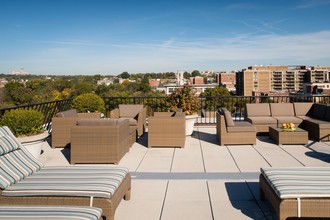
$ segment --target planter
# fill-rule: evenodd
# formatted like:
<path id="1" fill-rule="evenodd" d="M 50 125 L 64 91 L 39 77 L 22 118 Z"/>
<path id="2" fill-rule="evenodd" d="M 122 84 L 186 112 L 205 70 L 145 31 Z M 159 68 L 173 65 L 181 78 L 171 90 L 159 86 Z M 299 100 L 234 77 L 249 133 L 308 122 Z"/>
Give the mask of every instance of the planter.
<path id="1" fill-rule="evenodd" d="M 19 137 L 17 138 L 28 151 L 37 159 L 38 159 L 41 153 L 42 146 L 49 135 L 47 131 L 44 132 L 40 134 L 29 136 Z"/>
<path id="2" fill-rule="evenodd" d="M 199 115 L 196 114 L 192 115 L 186 115 L 186 134 L 187 136 L 192 135 L 194 127 L 194 125 L 195 121 L 198 116 Z"/>

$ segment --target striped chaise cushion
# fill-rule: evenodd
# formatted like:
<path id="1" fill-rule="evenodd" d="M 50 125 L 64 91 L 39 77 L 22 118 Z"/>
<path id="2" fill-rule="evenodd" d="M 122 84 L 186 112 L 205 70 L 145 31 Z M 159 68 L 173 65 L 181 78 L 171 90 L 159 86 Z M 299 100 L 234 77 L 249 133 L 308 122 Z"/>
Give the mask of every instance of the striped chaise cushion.
<path id="1" fill-rule="evenodd" d="M 101 219 L 102 210 L 98 208 L 92 207 L 70 206 L 20 206 L 22 205 L 16 206 L 10 206 L 4 205 L 6 206 L 0 206 L 0 219 L 38 219 L 38 220 L 42 219 L 46 220 L 55 219 L 78 220 L 76 219 L 85 220 L 96 220 Z"/>
<path id="2" fill-rule="evenodd" d="M 21 148 L 21 144 L 17 140 L 16 138 L 9 135 L 0 136 L 0 188 L 3 189 L 10 185 L 19 181 L 26 177 L 39 170 L 43 167 L 43 164 L 30 155 L 24 147 Z"/>
<path id="3" fill-rule="evenodd" d="M 5 136 L 6 135 L 10 136 L 15 137 L 15 136 L 9 128 L 8 126 L 1 126 L 0 129 L 0 136 Z"/>
<path id="4" fill-rule="evenodd" d="M 114 164 L 109 166 L 75 166 L 53 167 L 45 167 L 40 170 L 39 171 L 15 184 L 8 187 L 2 193 L 3 196 L 75 196 L 88 197 L 107 198 L 111 198 L 114 193 L 123 180 L 126 175 L 129 171 L 125 168 L 115 166 Z"/>
<path id="5" fill-rule="evenodd" d="M 301 167 L 297 168 L 261 168 L 261 172 L 267 181 L 274 190 L 278 197 L 282 199 L 291 198 L 299 199 L 300 198 L 311 198 L 326 197 L 330 197 L 330 167 Z"/>

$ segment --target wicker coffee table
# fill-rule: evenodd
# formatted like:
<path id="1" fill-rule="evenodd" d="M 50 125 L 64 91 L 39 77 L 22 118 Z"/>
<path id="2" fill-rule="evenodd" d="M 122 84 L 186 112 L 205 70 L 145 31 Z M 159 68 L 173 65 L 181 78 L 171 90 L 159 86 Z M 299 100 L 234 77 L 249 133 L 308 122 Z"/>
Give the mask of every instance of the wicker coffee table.
<path id="1" fill-rule="evenodd" d="M 296 128 L 296 130 L 292 131 L 283 130 L 283 129 L 272 126 L 270 126 L 269 129 L 269 135 L 270 139 L 274 140 L 278 145 L 281 144 L 307 144 L 308 142 L 308 132 L 300 128 Z"/>

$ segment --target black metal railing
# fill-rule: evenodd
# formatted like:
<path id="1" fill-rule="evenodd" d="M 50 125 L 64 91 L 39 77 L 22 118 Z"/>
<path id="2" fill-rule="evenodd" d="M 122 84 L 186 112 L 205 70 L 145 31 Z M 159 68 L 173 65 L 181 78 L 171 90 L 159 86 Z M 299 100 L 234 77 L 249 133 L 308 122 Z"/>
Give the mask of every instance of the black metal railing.
<path id="1" fill-rule="evenodd" d="M 200 106 L 198 113 L 199 117 L 195 120 L 197 125 L 212 125 L 216 123 L 216 112 L 219 108 L 224 107 L 231 111 L 234 119 L 237 120 L 244 120 L 245 104 L 248 103 L 270 103 L 293 102 L 313 102 L 330 104 L 330 95 L 312 95 L 291 95 L 289 96 L 214 96 L 199 98 Z M 147 110 L 147 116 L 151 116 L 154 112 L 169 111 L 169 103 L 166 102 L 166 97 L 103 97 L 106 109 L 107 112 L 118 107 L 119 104 L 143 104 Z M 67 110 L 71 108 L 72 99 L 67 99 L 65 100 L 61 100 L 41 103 L 0 109 L 0 119 L 6 111 L 9 111 L 15 109 L 34 109 L 38 110 L 44 114 L 44 125 L 47 130 L 51 130 L 51 120 L 58 112 Z"/>
<path id="2" fill-rule="evenodd" d="M 0 111 L 0 118 L 8 111 L 10 111 L 16 109 L 32 109 L 37 110 L 43 113 L 44 117 L 44 128 L 49 131 L 50 131 L 51 127 L 51 123 L 52 119 L 58 112 L 67 110 L 71 108 L 72 99 L 64 99 L 66 100 L 61 100 L 46 102 L 28 105 L 18 106 L 6 108 L 1 108 Z"/>

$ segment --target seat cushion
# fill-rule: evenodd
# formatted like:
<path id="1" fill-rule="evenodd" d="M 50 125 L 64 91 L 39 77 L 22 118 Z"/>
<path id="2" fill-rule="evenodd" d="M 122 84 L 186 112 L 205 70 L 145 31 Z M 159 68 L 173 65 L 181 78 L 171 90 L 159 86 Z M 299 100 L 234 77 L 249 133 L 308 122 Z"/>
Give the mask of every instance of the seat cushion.
<path id="1" fill-rule="evenodd" d="M 2 193 L 3 196 L 75 196 L 88 197 L 107 198 L 111 198 L 114 193 L 125 177 L 129 173 L 128 169 L 112 165 L 114 166 L 74 166 L 52 167 L 45 167 L 26 178 L 6 188 Z"/>
<path id="2" fill-rule="evenodd" d="M 278 197 L 282 199 L 289 198 L 311 198 L 330 197 L 330 167 L 293 167 L 289 168 L 261 168 L 261 173 L 265 178 Z"/>
<path id="3" fill-rule="evenodd" d="M 276 122 L 280 125 L 284 123 L 294 123 L 296 125 L 300 125 L 298 124 L 302 123 L 303 120 L 301 118 L 293 116 L 272 116 L 278 121 Z"/>
<path id="4" fill-rule="evenodd" d="M 326 121 L 322 120 L 314 119 L 307 119 L 305 120 L 304 121 L 304 126 L 308 126 L 317 128 L 318 129 L 330 129 L 330 123 Z"/>
<path id="5" fill-rule="evenodd" d="M 137 124 L 138 124 L 136 119 L 133 118 L 123 117 L 119 119 L 128 119 L 129 121 L 129 126 L 137 126 Z"/>
<path id="6" fill-rule="evenodd" d="M 232 132 L 256 132 L 256 130 L 254 126 L 250 123 L 246 121 L 238 121 L 240 122 L 235 122 L 235 126 L 231 127 L 227 127 L 227 132 L 231 133 Z"/>
<path id="7" fill-rule="evenodd" d="M 109 118 L 103 119 L 91 119 L 83 118 L 78 120 L 77 123 L 78 126 L 110 126 L 117 125 L 119 119 L 113 119 Z"/>
<path id="8" fill-rule="evenodd" d="M 260 116 L 256 117 L 248 117 L 246 120 L 254 125 L 265 125 L 269 124 L 271 127 L 271 125 L 275 125 L 277 124 L 277 120 L 276 119 L 272 117 L 267 117 Z"/>
<path id="9" fill-rule="evenodd" d="M 84 206 L 65 206 L 63 205 L 59 206 L 49 205 L 45 206 L 37 205 L 39 206 L 33 205 L 28 206 L 22 205 L 2 205 L 0 208 L 0 219 L 7 219 L 9 220 L 14 219 L 18 220 L 19 219 L 58 219 L 75 220 L 79 219 L 84 220 L 82 219 L 89 220 L 97 220 L 101 218 L 102 212 L 100 208 Z"/>

